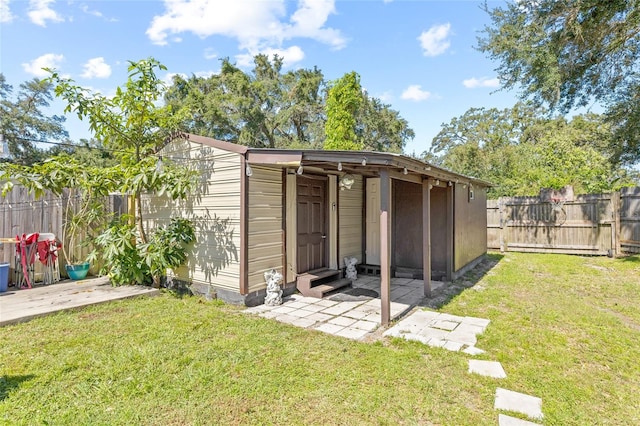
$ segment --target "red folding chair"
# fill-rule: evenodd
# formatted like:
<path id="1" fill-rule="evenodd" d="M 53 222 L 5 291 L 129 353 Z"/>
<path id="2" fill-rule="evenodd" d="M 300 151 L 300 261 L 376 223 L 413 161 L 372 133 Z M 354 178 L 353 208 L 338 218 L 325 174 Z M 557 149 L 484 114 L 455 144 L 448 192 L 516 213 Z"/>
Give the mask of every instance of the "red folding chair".
<path id="1" fill-rule="evenodd" d="M 37 242 L 37 247 L 38 257 L 43 266 L 43 284 L 51 284 L 60 280 L 60 276 L 58 264 L 58 251 L 62 246 L 53 233 L 40 233 Z"/>
<path id="2" fill-rule="evenodd" d="M 35 256 L 37 249 L 37 242 L 39 235 L 38 233 L 34 233 L 30 234 L 22 234 L 22 236 L 16 236 L 17 245 L 16 246 L 15 267 L 16 275 L 16 285 L 23 289 L 27 288 L 31 288 L 35 277 Z"/>

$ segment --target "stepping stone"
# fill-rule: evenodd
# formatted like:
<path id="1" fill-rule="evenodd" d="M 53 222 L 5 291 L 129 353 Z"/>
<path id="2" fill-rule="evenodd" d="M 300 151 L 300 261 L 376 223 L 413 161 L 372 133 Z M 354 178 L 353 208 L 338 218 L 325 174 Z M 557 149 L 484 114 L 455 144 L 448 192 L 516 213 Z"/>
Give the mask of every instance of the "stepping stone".
<path id="1" fill-rule="evenodd" d="M 537 397 L 532 396 L 500 388 L 497 388 L 494 408 L 500 410 L 512 411 L 524 414 L 533 419 L 541 420 L 543 418 L 542 407 L 542 399 Z"/>
<path id="2" fill-rule="evenodd" d="M 499 414 L 498 421 L 498 426 L 541 426 L 540 424 L 527 421 L 502 414 Z"/>
<path id="3" fill-rule="evenodd" d="M 474 360 L 469 360 L 469 373 L 475 373 L 484 376 L 495 378 L 506 378 L 507 376 L 503 368 L 499 362 L 492 361 Z"/>
<path id="4" fill-rule="evenodd" d="M 462 350 L 462 352 L 474 356 L 483 354 L 485 351 L 474 346 L 469 346 Z"/>

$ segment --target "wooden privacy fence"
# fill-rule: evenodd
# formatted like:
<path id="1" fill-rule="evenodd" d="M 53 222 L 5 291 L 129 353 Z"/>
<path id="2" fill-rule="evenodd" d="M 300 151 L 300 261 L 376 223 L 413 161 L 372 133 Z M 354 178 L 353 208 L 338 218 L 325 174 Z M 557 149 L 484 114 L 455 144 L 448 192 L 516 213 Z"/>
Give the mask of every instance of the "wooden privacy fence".
<path id="1" fill-rule="evenodd" d="M 627 253 L 640 253 L 640 187 L 623 189 L 619 192 L 596 194 L 577 195 L 572 200 L 556 205 L 550 202 L 542 201 L 540 197 L 502 197 L 497 200 L 487 200 L 487 244 L 489 249 L 508 251 L 618 256 Z"/>
<path id="2" fill-rule="evenodd" d="M 65 220 L 65 209 L 68 202 L 77 204 L 77 200 L 69 199 L 69 191 L 65 190 L 60 197 L 47 191 L 44 196 L 37 199 L 22 186 L 17 185 L 4 197 L 0 197 L 0 237 L 14 239 L 18 235 L 33 233 L 52 233 L 60 240 L 62 235 L 62 227 Z M 110 195 L 106 201 L 107 205 L 107 212 L 117 214 L 126 213 L 126 199 L 119 195 Z M 15 250 L 15 244 L 0 244 L 0 263 L 9 263 L 12 270 L 14 266 Z M 89 248 L 77 248 L 73 255 L 80 259 L 88 256 Z M 36 261 L 36 280 L 42 270 Z M 59 264 L 62 272 L 64 262 Z M 61 257 L 63 252 L 59 252 Z"/>

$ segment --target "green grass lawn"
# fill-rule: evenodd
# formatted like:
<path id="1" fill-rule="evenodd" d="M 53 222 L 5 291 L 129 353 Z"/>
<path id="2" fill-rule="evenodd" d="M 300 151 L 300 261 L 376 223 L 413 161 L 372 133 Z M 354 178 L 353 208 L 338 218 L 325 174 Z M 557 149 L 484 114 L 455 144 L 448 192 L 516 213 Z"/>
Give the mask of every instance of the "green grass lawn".
<path id="1" fill-rule="evenodd" d="M 360 343 L 240 313 L 239 308 L 193 298 L 178 298 L 166 293 L 159 297 L 128 300 L 37 319 L 27 323 L 0 328 L 0 424 L 159 424 L 318 424 L 497 425 L 497 412 L 493 409 L 495 389 L 501 387 L 543 398 L 544 424 L 571 425 L 640 425 L 640 257 L 617 259 L 510 253 L 490 256 L 498 264 L 482 277 L 467 276 L 462 280 L 478 282 L 442 306 L 441 312 L 492 319 L 476 346 L 488 351 L 481 358 L 500 361 L 509 377 L 500 380 L 467 374 L 469 356 L 400 340 Z"/>

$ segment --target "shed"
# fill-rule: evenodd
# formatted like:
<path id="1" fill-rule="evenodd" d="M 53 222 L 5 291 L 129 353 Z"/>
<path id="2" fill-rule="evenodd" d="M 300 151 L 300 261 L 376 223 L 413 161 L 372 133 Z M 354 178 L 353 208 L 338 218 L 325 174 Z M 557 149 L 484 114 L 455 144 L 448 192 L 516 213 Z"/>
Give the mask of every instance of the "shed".
<path id="1" fill-rule="evenodd" d="M 162 157 L 198 170 L 199 180 L 196 191 L 185 200 L 173 201 L 163 196 L 149 194 L 142 202 L 150 226 L 163 223 L 176 216 L 185 217 L 194 221 L 196 228 L 196 242 L 184 266 L 172 272 L 173 279 L 188 283 L 200 293 L 216 293 L 218 297 L 229 302 L 251 306 L 263 303 L 266 291 L 263 273 L 274 268 L 284 275 L 284 293 L 292 293 L 297 289 L 304 294 L 318 297 L 340 283 L 345 257 L 355 257 L 361 268 L 381 275 L 382 324 L 389 322 L 390 277 L 407 276 L 424 279 L 424 295 L 431 296 L 431 279 L 455 279 L 477 264 L 486 255 L 486 190 L 490 183 L 445 170 L 416 159 L 397 154 L 363 151 L 331 151 L 252 148 L 191 134 L 180 134 L 168 142 L 161 152 Z"/>

